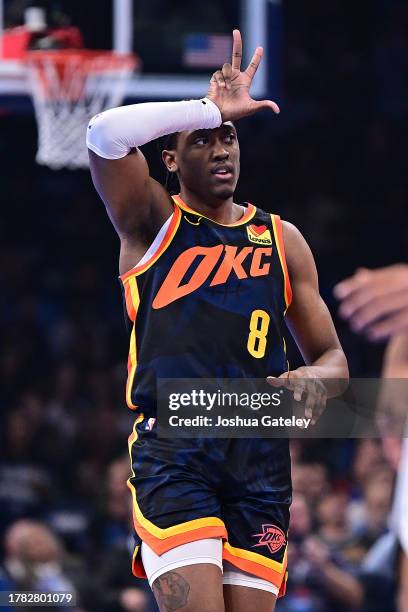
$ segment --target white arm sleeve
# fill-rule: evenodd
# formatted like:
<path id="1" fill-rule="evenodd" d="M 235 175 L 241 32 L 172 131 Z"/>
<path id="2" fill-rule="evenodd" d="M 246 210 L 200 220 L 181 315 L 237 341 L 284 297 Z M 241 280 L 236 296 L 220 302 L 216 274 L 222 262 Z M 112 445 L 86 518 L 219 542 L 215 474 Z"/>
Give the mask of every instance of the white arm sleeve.
<path id="1" fill-rule="evenodd" d="M 220 126 L 222 122 L 221 114 L 218 106 L 208 99 L 186 101 L 147 103 L 124 106 L 108 110 L 95 116 L 90 120 L 87 131 L 87 146 L 96 154 L 107 159 L 118 159 L 127 155 L 132 149 L 164 135 L 185 130 L 204 129 L 212 129 Z"/>

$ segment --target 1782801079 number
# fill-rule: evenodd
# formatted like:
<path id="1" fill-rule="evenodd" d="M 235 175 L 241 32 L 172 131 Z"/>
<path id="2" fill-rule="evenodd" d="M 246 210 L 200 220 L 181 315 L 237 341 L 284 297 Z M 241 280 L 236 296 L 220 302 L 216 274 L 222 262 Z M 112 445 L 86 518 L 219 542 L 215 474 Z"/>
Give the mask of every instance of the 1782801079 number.
<path id="1" fill-rule="evenodd" d="M 73 593 L 67 592 L 37 592 L 39 591 L 21 592 L 4 591 L 0 593 L 0 605 L 17 606 L 50 606 L 67 605 L 71 606 L 75 605 L 75 598 Z"/>

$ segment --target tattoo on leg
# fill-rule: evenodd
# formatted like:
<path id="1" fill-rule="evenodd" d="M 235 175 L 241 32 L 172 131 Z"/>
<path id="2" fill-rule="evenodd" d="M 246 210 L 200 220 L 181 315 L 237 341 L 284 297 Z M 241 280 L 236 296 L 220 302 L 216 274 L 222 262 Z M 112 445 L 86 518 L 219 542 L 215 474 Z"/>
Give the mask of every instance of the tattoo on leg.
<path id="1" fill-rule="evenodd" d="M 156 579 L 153 584 L 153 591 L 160 608 L 166 611 L 171 612 L 175 611 L 186 605 L 190 588 L 189 584 L 179 573 L 172 571 L 163 574 Z"/>

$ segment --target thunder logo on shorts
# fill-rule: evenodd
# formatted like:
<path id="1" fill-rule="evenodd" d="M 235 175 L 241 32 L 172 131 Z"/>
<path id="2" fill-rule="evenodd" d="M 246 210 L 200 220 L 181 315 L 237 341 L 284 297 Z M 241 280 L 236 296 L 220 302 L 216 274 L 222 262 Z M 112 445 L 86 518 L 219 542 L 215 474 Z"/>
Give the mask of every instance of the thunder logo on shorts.
<path id="1" fill-rule="evenodd" d="M 291 492 L 288 440 L 205 439 L 200 441 L 182 439 L 160 440 L 151 425 L 156 417 L 156 380 L 162 378 L 264 378 L 268 375 L 278 375 L 288 369 L 283 333 L 285 313 L 291 301 L 291 290 L 286 263 L 280 218 L 248 204 L 242 219 L 230 225 L 219 224 L 189 208 L 178 196 L 174 196 L 174 213 L 160 235 L 154 254 L 120 277 L 123 287 L 125 314 L 130 334 L 126 396 L 128 406 L 140 413 L 129 441 L 133 470 L 129 481 L 133 496 L 134 520 L 138 541 L 144 540 L 159 554 L 180 544 L 206 537 L 224 537 L 224 557 L 238 567 L 273 582 L 283 590 L 286 567 L 286 540 Z M 142 576 L 136 548 L 134 572 Z"/>

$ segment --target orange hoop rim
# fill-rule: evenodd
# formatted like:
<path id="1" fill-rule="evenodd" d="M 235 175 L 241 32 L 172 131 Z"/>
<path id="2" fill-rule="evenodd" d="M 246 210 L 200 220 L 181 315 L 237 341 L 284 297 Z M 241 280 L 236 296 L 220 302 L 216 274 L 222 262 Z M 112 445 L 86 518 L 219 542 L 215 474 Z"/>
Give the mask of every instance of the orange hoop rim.
<path id="1" fill-rule="evenodd" d="M 42 64 L 45 60 L 50 60 L 55 64 L 57 68 L 63 69 L 69 61 L 76 60 L 82 72 L 87 72 L 91 73 L 94 71 L 101 72 L 105 71 L 109 72 L 113 70 L 126 68 L 131 71 L 140 66 L 140 60 L 136 55 L 125 53 L 119 53 L 112 51 L 84 49 L 51 49 L 47 50 L 32 50 L 26 53 L 24 60 L 27 64 L 36 65 L 41 68 Z M 106 65 L 101 61 L 96 62 L 95 60 L 106 60 Z"/>
<path id="2" fill-rule="evenodd" d="M 74 48 L 66 49 L 32 50 L 25 55 L 25 63 L 29 74 L 33 99 L 42 104 L 45 100 L 63 103 L 69 102 L 74 103 L 78 102 L 88 95 L 90 91 L 98 91 L 100 88 L 92 86 L 92 80 L 96 78 L 99 83 L 106 81 L 107 87 L 110 79 L 118 83 L 126 81 L 134 70 L 135 66 L 140 67 L 140 61 L 138 57 L 131 54 L 124 54 L 111 51 Z M 87 90 L 88 82 L 91 86 L 91 90 Z M 112 87 L 117 88 L 112 82 Z"/>

